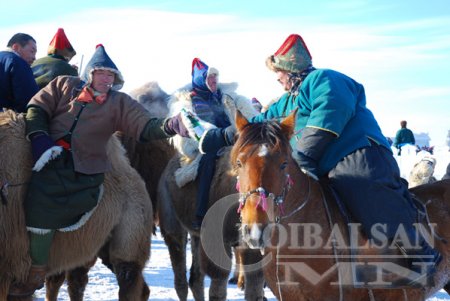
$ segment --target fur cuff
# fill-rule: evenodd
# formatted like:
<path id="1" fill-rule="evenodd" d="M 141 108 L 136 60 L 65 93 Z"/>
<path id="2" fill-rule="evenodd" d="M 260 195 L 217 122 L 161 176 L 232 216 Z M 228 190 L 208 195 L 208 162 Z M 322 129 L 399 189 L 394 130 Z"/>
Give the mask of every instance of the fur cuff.
<path id="1" fill-rule="evenodd" d="M 60 155 L 63 149 L 61 146 L 54 146 L 44 152 L 35 164 L 32 170 L 38 172 L 51 160 L 54 159 Z"/>
<path id="2" fill-rule="evenodd" d="M 199 141 L 199 150 L 201 154 L 206 154 L 206 153 L 203 149 L 203 145 L 205 137 L 206 137 L 208 132 L 210 131 L 208 130 L 206 130 L 201 137 Z"/>

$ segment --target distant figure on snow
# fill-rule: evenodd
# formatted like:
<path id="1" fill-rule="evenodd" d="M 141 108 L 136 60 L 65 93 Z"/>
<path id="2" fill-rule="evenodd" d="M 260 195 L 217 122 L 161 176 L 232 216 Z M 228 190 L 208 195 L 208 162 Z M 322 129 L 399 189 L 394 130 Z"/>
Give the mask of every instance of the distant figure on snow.
<path id="1" fill-rule="evenodd" d="M 407 121 L 403 120 L 400 123 L 401 127 L 402 128 L 397 131 L 393 145 L 394 146 L 398 149 L 398 155 L 401 155 L 401 147 L 407 144 L 415 145 L 415 140 L 413 132 L 409 129 L 407 127 Z"/>

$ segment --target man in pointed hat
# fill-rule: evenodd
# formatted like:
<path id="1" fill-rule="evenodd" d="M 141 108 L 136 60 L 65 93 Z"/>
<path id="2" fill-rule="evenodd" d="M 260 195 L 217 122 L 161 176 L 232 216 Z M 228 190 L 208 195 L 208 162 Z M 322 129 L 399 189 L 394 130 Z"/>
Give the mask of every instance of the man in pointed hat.
<path id="1" fill-rule="evenodd" d="M 328 176 L 330 185 L 344 203 L 355 220 L 361 224 L 366 235 L 372 239 L 373 225 L 382 224 L 385 228 L 385 240 L 390 243 L 400 228 L 404 227 L 408 241 L 400 241 L 396 247 L 416 246 L 405 251 L 417 259 L 411 261 L 412 269 L 423 264 L 431 266 L 428 274 L 422 272 L 421 276 L 432 276 L 441 258 L 440 253 L 431 247 L 425 239 L 418 233 L 413 225 L 416 221 L 417 212 L 407 188 L 407 182 L 400 177 L 400 172 L 389 145 L 372 113 L 366 106 L 366 99 L 363 85 L 343 74 L 329 69 L 317 69 L 313 67 L 311 54 L 300 34 L 291 34 L 275 53 L 267 58 L 266 64 L 269 69 L 276 73 L 277 79 L 286 92 L 262 114 L 255 117 L 252 121 L 257 122 L 274 118 L 280 119 L 290 114 L 293 110 L 298 109 L 294 136 L 291 141 L 293 148 L 297 150 L 297 161 L 303 172 L 315 179 Z M 423 277 L 420 277 L 410 285 L 422 284 Z"/>
<path id="2" fill-rule="evenodd" d="M 124 82 L 122 74 L 106 52 L 104 46 L 99 43 L 93 56 L 85 68 L 83 79 L 71 76 L 58 76 L 33 97 L 27 107 L 26 122 L 26 134 L 31 143 L 34 166 L 24 203 L 26 223 L 30 239 L 30 253 L 32 265 L 26 282 L 13 284 L 10 288 L 9 295 L 22 297 L 31 295 L 38 288 L 42 286 L 46 275 L 49 252 L 55 231 L 59 230 L 72 231 L 80 227 L 95 209 L 101 196 L 104 173 L 110 170 L 111 166 L 106 153 L 106 145 L 111 136 L 118 130 L 141 142 L 170 137 L 178 133 L 188 135 L 179 114 L 174 117 L 165 119 L 152 118 L 143 106 L 126 94 L 119 91 Z"/>
<path id="3" fill-rule="evenodd" d="M 30 66 L 34 62 L 37 49 L 36 42 L 34 38 L 27 34 L 23 33 L 17 33 L 8 41 L 6 50 L 0 52 L 0 112 L 4 109 L 10 109 L 19 112 L 25 112 L 27 104 L 31 98 L 39 89 L 34 79 Z"/>
<path id="4" fill-rule="evenodd" d="M 47 85 L 52 80 L 56 77 L 62 75 L 78 76 L 78 70 L 68 62 L 76 55 L 76 52 L 69 41 L 65 33 L 63 28 L 59 28 L 48 46 L 47 56 L 40 58 L 33 63 L 31 67 L 33 72 L 33 75 L 38 85 L 41 89 Z"/>

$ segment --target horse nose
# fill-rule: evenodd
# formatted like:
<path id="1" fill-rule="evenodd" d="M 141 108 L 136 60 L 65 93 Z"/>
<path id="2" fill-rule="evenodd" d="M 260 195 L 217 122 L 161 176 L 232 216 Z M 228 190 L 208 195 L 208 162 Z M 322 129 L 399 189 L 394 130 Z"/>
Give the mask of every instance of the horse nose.
<path id="1" fill-rule="evenodd" d="M 247 225 L 243 225 L 242 227 L 242 231 L 243 239 L 247 244 L 250 248 L 254 249 L 261 248 L 263 243 L 262 242 L 262 233 L 259 226 L 257 224 L 253 224 L 252 226 Z"/>
<path id="2" fill-rule="evenodd" d="M 250 228 L 247 224 L 243 224 L 245 225 L 242 225 L 241 234 L 244 240 L 247 241 L 250 237 Z"/>

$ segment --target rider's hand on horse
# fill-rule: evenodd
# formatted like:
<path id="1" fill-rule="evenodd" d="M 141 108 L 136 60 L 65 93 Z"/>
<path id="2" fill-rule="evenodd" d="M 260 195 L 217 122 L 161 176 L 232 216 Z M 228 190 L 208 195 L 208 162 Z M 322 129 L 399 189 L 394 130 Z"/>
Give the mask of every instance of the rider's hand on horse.
<path id="1" fill-rule="evenodd" d="M 181 113 L 178 113 L 178 114 L 174 116 L 167 119 L 166 120 L 164 124 L 164 130 L 167 134 L 171 135 L 175 135 L 177 134 L 183 137 L 187 137 L 188 138 L 190 137 L 189 132 L 187 128 L 184 124 L 182 120 Z"/>
<path id="2" fill-rule="evenodd" d="M 48 134 L 40 131 L 41 132 L 36 132 L 29 135 L 29 138 L 31 142 L 33 160 L 34 164 L 33 171 L 39 171 L 51 160 L 57 157 L 62 151 L 62 146 L 57 146 Z"/>
<path id="3" fill-rule="evenodd" d="M 336 135 L 332 132 L 312 127 L 305 127 L 302 131 L 302 135 L 301 139 L 297 142 L 297 160 L 298 164 L 303 172 L 309 176 L 317 180 L 319 173 L 318 164 L 330 143 L 336 138 Z"/>
<path id="4" fill-rule="evenodd" d="M 316 180 L 318 180 L 318 165 L 316 161 L 302 153 L 302 152 L 298 151 L 296 155 L 296 160 L 301 170 L 307 175 Z"/>

